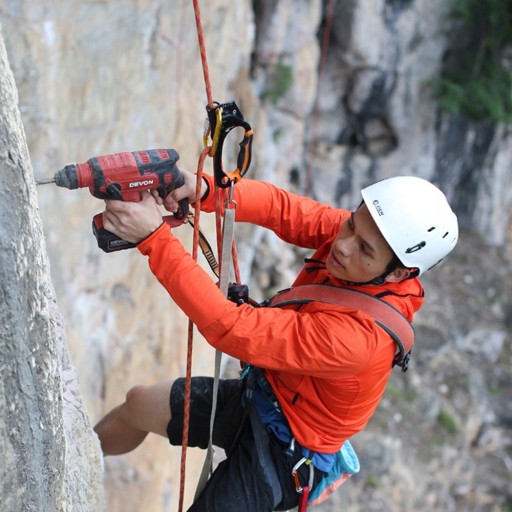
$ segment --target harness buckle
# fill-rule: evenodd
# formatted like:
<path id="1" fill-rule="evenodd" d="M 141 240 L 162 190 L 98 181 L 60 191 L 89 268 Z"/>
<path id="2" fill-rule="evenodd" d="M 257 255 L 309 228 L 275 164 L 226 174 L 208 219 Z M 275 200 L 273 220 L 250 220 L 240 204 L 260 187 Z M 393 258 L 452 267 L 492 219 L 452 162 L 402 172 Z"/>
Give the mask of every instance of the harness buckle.
<path id="1" fill-rule="evenodd" d="M 401 371 L 404 373 L 407 371 L 409 366 L 410 360 L 412 356 L 412 349 L 402 357 L 402 353 L 397 353 L 393 362 L 393 366 L 397 365 L 397 366 L 401 367 Z"/>
<path id="2" fill-rule="evenodd" d="M 228 288 L 228 294 L 227 298 L 239 306 L 249 301 L 249 293 L 248 286 L 243 284 L 231 283 Z"/>
<path id="3" fill-rule="evenodd" d="M 289 445 L 288 446 L 285 450 L 285 454 L 289 456 L 291 456 L 294 454 L 295 448 L 295 439 L 293 436 L 292 438 Z"/>

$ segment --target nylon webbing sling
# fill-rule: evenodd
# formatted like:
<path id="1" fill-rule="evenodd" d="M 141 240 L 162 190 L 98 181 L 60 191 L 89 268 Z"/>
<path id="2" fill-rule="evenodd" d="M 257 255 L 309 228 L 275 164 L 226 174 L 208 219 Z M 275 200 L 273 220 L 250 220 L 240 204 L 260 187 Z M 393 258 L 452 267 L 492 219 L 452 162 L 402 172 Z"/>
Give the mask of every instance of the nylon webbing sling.
<path id="1" fill-rule="evenodd" d="M 232 250 L 234 235 L 235 213 L 235 208 L 225 208 L 223 226 L 221 260 L 219 286 L 222 293 L 227 297 L 229 284 L 230 267 L 232 262 Z M 212 437 L 217 401 L 220 374 L 222 359 L 222 352 L 216 349 L 212 401 L 212 410 L 210 418 L 210 433 L 208 446 L 204 463 L 195 493 L 195 501 L 205 486 L 212 471 L 214 451 L 212 441 Z"/>

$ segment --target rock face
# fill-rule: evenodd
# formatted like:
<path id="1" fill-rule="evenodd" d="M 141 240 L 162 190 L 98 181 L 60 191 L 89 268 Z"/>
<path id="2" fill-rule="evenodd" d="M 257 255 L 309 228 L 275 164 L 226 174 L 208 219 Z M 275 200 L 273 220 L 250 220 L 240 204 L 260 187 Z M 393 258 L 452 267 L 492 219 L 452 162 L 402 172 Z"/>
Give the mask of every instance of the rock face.
<path id="1" fill-rule="evenodd" d="M 412 371 L 395 377 L 378 415 L 356 442 L 364 469 L 325 507 L 338 510 L 340 501 L 355 510 L 497 510 L 512 499 L 505 479 L 510 470 L 510 330 L 509 259 L 511 189 L 508 185 L 512 158 L 509 130 L 487 122 L 477 123 L 439 112 L 428 81 L 438 76 L 454 35 L 446 1 L 439 0 L 337 0 L 330 19 L 329 2 L 281 0 L 261 2 L 216 0 L 200 4 L 214 100 L 221 102 L 235 99 L 256 133 L 251 177 L 268 180 L 337 206 L 351 208 L 358 204 L 360 187 L 386 175 L 413 174 L 433 180 L 446 192 L 466 229 L 454 257 L 426 276 L 427 305 L 417 320 L 418 349 Z M 94 155 L 155 147 L 173 147 L 179 151 L 183 168 L 194 169 L 201 149 L 206 97 L 191 3 L 132 0 L 69 2 L 1 0 L 0 18 L 20 99 L 20 107 L 36 178 L 48 177 L 68 163 L 84 161 Z M 137 250 L 107 255 L 100 253 L 90 232 L 91 219 L 103 206 L 85 190 L 71 191 L 48 187 L 38 190 L 53 281 L 87 412 L 93 423 L 122 400 L 130 386 L 172 379 L 184 373 L 187 322 L 151 275 Z M 179 449 L 168 448 L 164 439 L 150 439 L 131 455 L 105 460 L 107 510 L 167 510 L 177 508 Z M 304 255 L 257 228 L 238 226 L 237 231 L 242 274 L 256 299 L 289 285 Z M 201 339 L 196 339 L 194 374 L 212 373 L 213 353 Z M 190 452 L 189 471 L 194 476 L 200 455 Z M 203 216 L 204 229 L 214 241 L 213 221 Z M 327 49 L 320 44 L 331 20 L 332 28 Z M 191 247 L 190 231 L 180 227 L 180 237 Z M 236 133 L 226 151 L 227 158 L 240 139 Z M 192 475 L 186 487 L 189 501 L 195 482 Z M 482 475 L 481 466 L 494 468 Z"/>
<path id="2" fill-rule="evenodd" d="M 24 133 L 17 104 L 17 94 L 2 38 L 0 33 L 0 165 L 1 171 L 0 287 L 2 299 L 0 306 L 0 408 L 0 448 L 2 453 L 1 478 L 1 511 L 6 512 L 21 510 L 29 512 L 50 511 L 63 512 L 72 510 L 93 511 L 101 510 L 103 505 L 102 475 L 99 443 L 93 433 L 80 396 L 76 371 L 70 360 L 61 316 L 56 306 L 54 289 L 51 283 L 41 220 L 37 207 L 37 196 Z"/>

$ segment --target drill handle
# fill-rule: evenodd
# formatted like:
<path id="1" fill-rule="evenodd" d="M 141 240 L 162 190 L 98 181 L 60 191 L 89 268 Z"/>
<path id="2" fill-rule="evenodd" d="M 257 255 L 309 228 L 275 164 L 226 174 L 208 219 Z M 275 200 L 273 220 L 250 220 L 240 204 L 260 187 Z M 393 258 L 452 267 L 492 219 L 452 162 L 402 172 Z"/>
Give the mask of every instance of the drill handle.
<path id="1" fill-rule="evenodd" d="M 163 199 L 174 190 L 181 187 L 185 184 L 185 180 L 179 168 L 173 163 L 170 173 L 169 172 L 165 172 L 163 179 L 165 183 L 164 187 L 158 187 L 158 194 Z M 184 220 L 188 217 L 189 211 L 189 206 L 188 199 L 182 199 L 178 205 L 178 211 L 173 214 L 177 220 Z"/>
<path id="2" fill-rule="evenodd" d="M 187 200 L 186 198 L 178 202 L 178 208 L 177 212 L 173 213 L 174 218 L 178 221 L 182 221 L 186 220 L 189 214 L 189 205 L 188 198 Z M 170 216 L 164 217 L 164 219 L 168 217 L 172 216 Z"/>
<path id="3" fill-rule="evenodd" d="M 100 248 L 107 253 L 115 252 L 136 247 L 137 244 L 127 241 L 121 238 L 104 228 L 102 214 L 98 214 L 93 217 L 92 227 L 93 233 L 97 241 L 99 249 Z M 176 227 L 182 224 L 183 222 L 177 218 L 176 214 L 162 217 L 162 220 L 171 227 Z"/>

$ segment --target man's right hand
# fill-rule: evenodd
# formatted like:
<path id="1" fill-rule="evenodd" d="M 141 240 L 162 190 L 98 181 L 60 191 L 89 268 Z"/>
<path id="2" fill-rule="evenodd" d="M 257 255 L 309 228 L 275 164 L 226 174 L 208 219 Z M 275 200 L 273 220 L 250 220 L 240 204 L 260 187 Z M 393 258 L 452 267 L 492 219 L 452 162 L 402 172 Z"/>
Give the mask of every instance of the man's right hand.
<path id="1" fill-rule="evenodd" d="M 191 204 L 195 202 L 196 198 L 196 175 L 186 170 L 180 169 L 180 171 L 184 179 L 184 184 L 170 192 L 164 199 L 158 196 L 158 191 L 153 191 L 157 204 L 163 205 L 167 211 L 174 213 L 178 211 L 179 201 L 186 198 Z M 203 197 L 206 192 L 207 192 L 208 186 L 204 179 L 203 181 L 202 179 L 200 196 Z"/>

